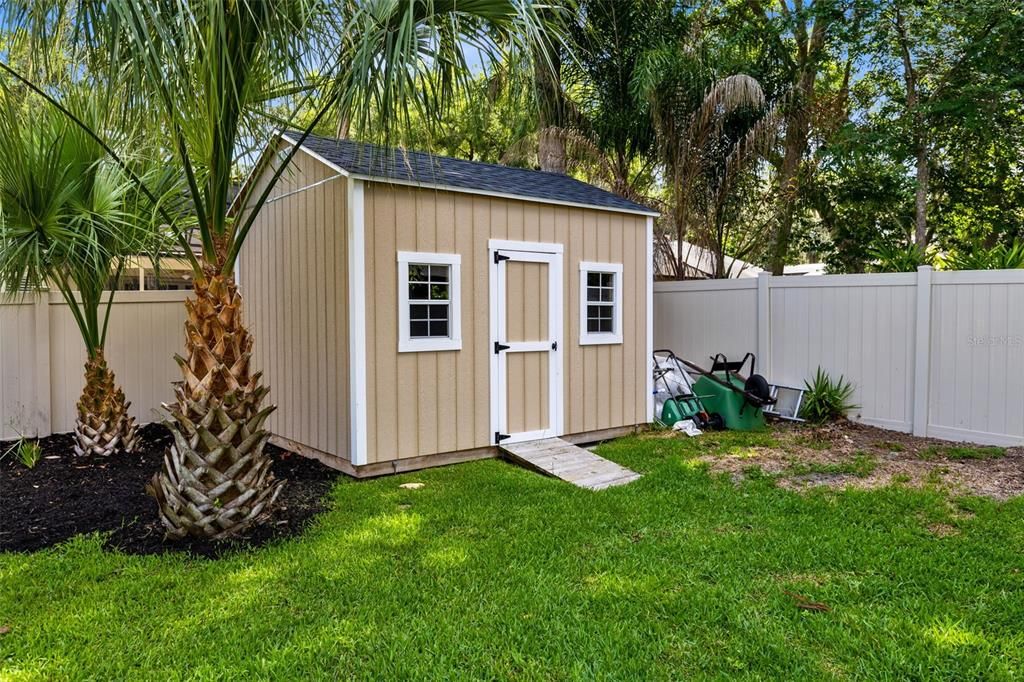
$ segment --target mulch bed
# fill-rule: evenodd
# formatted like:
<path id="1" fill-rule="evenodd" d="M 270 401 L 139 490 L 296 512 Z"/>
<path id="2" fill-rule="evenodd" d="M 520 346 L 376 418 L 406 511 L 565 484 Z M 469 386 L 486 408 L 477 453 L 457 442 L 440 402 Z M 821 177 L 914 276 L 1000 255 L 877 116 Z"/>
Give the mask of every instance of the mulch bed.
<path id="1" fill-rule="evenodd" d="M 155 501 L 144 492 L 145 485 L 160 468 L 172 438 L 164 426 L 152 424 L 142 428 L 138 452 L 105 458 L 74 456 L 71 434 L 61 434 L 39 440 L 43 456 L 32 470 L 25 467 L 11 455 L 0 461 L 0 498 L 4 499 L 0 519 L 0 551 L 30 552 L 59 544 L 81 533 L 105 532 L 106 547 L 130 554 L 156 554 L 180 552 L 211 558 L 229 551 L 260 546 L 272 540 L 300 533 L 313 517 L 327 507 L 326 495 L 341 474 L 319 463 L 268 445 L 267 451 L 273 458 L 272 471 L 277 478 L 287 480 L 270 521 L 250 531 L 247 537 L 228 542 L 191 539 L 164 542 L 164 530 L 158 518 Z"/>

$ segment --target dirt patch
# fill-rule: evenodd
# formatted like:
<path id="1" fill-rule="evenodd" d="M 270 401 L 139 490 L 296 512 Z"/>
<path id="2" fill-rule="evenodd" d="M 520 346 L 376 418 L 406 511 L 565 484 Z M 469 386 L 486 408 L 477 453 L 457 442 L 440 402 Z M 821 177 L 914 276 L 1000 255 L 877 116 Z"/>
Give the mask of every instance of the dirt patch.
<path id="1" fill-rule="evenodd" d="M 728 473 L 734 480 L 739 480 L 753 467 L 777 478 L 779 485 L 788 489 L 801 490 L 821 486 L 836 488 L 852 487 L 870 489 L 896 484 L 940 487 L 956 494 L 973 494 L 1003 500 L 1024 494 L 1024 448 L 998 448 L 975 446 L 918 437 L 846 421 L 819 427 L 788 423 L 775 424 L 772 435 L 776 442 L 771 446 L 752 447 L 739 452 L 701 456 L 714 472 Z"/>
<path id="2" fill-rule="evenodd" d="M 164 530 L 158 519 L 155 501 L 144 492 L 144 486 L 162 465 L 163 457 L 171 441 L 169 432 L 161 425 L 149 425 L 142 429 L 138 452 L 105 458 L 77 457 L 72 453 L 72 435 L 62 434 L 39 440 L 43 456 L 34 468 L 28 470 L 11 455 L 0 462 L 0 485 L 4 506 L 0 522 L 0 551 L 34 551 L 57 544 L 79 534 L 95 532 L 107 533 L 106 546 L 131 554 L 157 554 L 169 552 L 186 552 L 197 556 L 214 557 L 231 550 L 253 547 L 300 532 L 316 514 L 325 509 L 325 496 L 340 474 L 314 461 L 268 446 L 267 451 L 273 458 L 272 471 L 276 477 L 287 481 L 270 521 L 239 540 L 218 542 L 189 539 L 167 543 L 163 540 Z"/>
<path id="3" fill-rule="evenodd" d="M 959 529 L 949 524 L 941 523 L 934 523 L 927 526 L 929 532 L 938 537 L 951 537 L 959 534 Z"/>

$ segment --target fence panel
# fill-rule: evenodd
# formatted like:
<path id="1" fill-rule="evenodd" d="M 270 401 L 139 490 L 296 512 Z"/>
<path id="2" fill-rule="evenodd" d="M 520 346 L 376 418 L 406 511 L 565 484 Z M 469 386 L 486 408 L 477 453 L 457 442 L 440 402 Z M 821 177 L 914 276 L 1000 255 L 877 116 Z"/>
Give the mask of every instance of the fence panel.
<path id="1" fill-rule="evenodd" d="M 24 435 L 43 435 L 73 430 L 76 406 L 83 384 L 84 347 L 70 311 L 58 294 L 51 293 L 40 299 L 23 303 L 0 303 L 0 440 Z M 172 398 L 171 382 L 181 378 L 172 356 L 183 348 L 184 301 L 189 291 L 153 291 L 149 292 L 118 292 L 111 313 L 106 355 L 128 399 L 132 402 L 131 412 L 142 424 L 158 420 L 160 404 Z"/>
<path id="2" fill-rule="evenodd" d="M 820 367 L 833 377 L 844 376 L 855 386 L 854 402 L 859 406 L 854 417 L 870 424 L 910 432 L 912 424 L 915 301 L 914 274 L 896 276 L 864 275 L 855 280 L 836 276 L 796 278 L 772 282 L 770 286 L 770 353 L 761 365 L 772 382 L 799 387 Z"/>
<path id="3" fill-rule="evenodd" d="M 932 274 L 931 301 L 930 373 L 928 384 L 928 431 L 930 435 L 956 440 L 971 440 L 1002 445 L 1017 445 L 1024 442 L 1024 271 L 993 271 L 989 272 L 941 272 Z"/>
<path id="4" fill-rule="evenodd" d="M 757 279 L 744 279 L 657 283 L 654 292 L 654 349 L 669 348 L 684 358 L 701 365 L 710 365 L 709 357 L 720 352 L 730 356 L 739 356 L 755 347 L 757 335 Z"/>
<path id="5" fill-rule="evenodd" d="M 29 435 L 45 434 L 49 432 L 46 417 L 49 407 L 40 390 L 42 386 L 38 376 L 38 369 L 41 362 L 45 362 L 48 349 L 46 345 L 38 343 L 36 329 L 38 319 L 45 319 L 46 305 L 37 305 L 33 298 L 22 301 L 0 304 L 0 440 L 15 438 L 20 434 Z"/>

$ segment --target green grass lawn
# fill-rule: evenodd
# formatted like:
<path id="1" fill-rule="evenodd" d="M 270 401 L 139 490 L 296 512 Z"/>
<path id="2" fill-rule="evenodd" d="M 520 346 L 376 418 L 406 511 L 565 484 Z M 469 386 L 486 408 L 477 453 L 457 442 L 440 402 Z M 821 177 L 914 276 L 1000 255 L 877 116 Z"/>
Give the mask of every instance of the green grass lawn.
<path id="1" fill-rule="evenodd" d="M 214 561 L 172 557 L 132 557 L 105 552 L 95 536 L 32 555 L 0 554 L 0 623 L 12 629 L 0 638 L 0 679 L 454 679 L 659 679 L 696 677 L 916 679 L 1019 679 L 1024 670 L 1024 498 L 1001 504 L 978 498 L 951 500 L 939 491 L 894 487 L 873 491 L 795 493 L 776 488 L 772 479 L 754 474 L 738 485 L 691 461 L 702 449 L 701 439 L 642 437 L 603 445 L 600 453 L 647 475 L 632 485 L 593 493 L 492 460 L 365 482 L 342 482 L 333 490 L 333 508 L 301 537 Z M 765 435 L 722 434 L 713 439 L 722 450 L 756 446 Z M 830 606 L 829 612 L 801 611 L 787 591 Z M 426 483 L 419 491 L 397 488 L 410 480 Z"/>

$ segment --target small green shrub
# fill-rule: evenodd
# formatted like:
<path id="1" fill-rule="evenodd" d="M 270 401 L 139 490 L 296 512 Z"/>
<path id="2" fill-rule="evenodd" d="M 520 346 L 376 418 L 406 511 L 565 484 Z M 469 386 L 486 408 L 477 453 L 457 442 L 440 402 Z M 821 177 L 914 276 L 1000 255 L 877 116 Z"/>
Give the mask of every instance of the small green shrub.
<path id="1" fill-rule="evenodd" d="M 21 463 L 28 468 L 33 468 L 37 464 L 41 457 L 41 448 L 37 442 L 24 440 L 19 445 L 16 456 Z"/>
<path id="2" fill-rule="evenodd" d="M 15 458 L 24 466 L 31 469 L 37 464 L 41 457 L 41 447 L 35 442 L 24 438 L 20 438 L 11 445 L 3 454 L 0 459 L 14 453 Z"/>
<path id="3" fill-rule="evenodd" d="M 841 375 L 838 379 L 834 380 L 819 366 L 811 382 L 805 381 L 806 392 L 801 412 L 802 417 L 813 423 L 823 423 L 844 417 L 849 411 L 860 407 L 850 401 L 854 391 L 854 386 Z"/>
<path id="4" fill-rule="evenodd" d="M 963 249 L 954 250 L 943 261 L 943 268 L 953 270 L 974 270 L 1017 269 L 1024 268 L 1024 242 L 1016 240 L 1010 244 L 1000 244 L 987 249 L 978 245 Z"/>
<path id="5" fill-rule="evenodd" d="M 915 244 L 909 243 L 883 244 L 873 249 L 869 252 L 874 262 L 870 266 L 871 271 L 883 273 L 900 272 L 915 272 L 919 266 L 930 264 L 931 258 L 920 250 Z"/>

